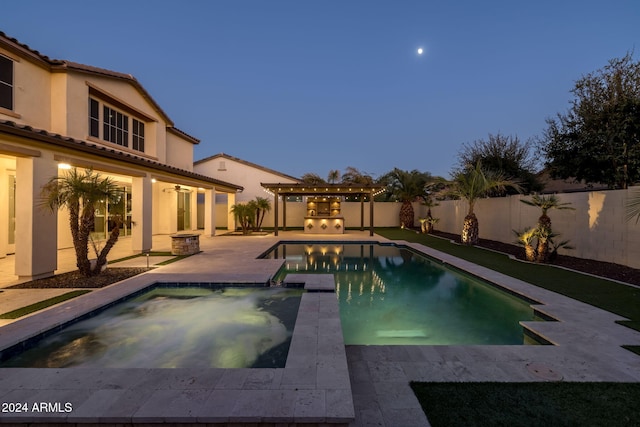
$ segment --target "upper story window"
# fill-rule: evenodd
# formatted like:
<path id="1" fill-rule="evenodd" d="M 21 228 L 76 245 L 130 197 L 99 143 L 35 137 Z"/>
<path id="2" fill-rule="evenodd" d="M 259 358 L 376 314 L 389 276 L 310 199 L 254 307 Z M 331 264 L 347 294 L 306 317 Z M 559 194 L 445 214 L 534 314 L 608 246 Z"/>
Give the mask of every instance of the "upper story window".
<path id="1" fill-rule="evenodd" d="M 144 152 L 145 148 L 144 139 L 144 131 L 145 123 L 122 112 L 94 98 L 89 98 L 89 135 L 124 147 L 131 148 L 137 151 Z"/>
<path id="2" fill-rule="evenodd" d="M 139 151 L 144 152 L 144 129 L 145 123 L 135 119 L 132 119 L 133 124 L 132 135 L 132 149 Z"/>
<path id="3" fill-rule="evenodd" d="M 0 107 L 10 110 L 13 110 L 13 106 L 14 102 L 13 98 L 14 76 L 13 61 L 1 55 L 0 56 Z"/>

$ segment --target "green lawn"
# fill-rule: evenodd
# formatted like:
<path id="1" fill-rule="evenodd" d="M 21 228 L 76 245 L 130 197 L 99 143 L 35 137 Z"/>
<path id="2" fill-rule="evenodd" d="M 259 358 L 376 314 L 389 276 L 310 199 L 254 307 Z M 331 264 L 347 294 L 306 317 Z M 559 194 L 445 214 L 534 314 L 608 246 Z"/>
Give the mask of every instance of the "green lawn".
<path id="1" fill-rule="evenodd" d="M 619 427 L 640 425 L 640 406 L 638 402 L 640 391 L 640 383 L 574 383 L 560 382 L 546 383 L 536 382 L 534 383 L 412 383 L 411 385 L 433 427 L 460 426 L 517 426 L 521 427 L 582 426 L 614 426 Z"/>
<path id="2" fill-rule="evenodd" d="M 418 234 L 413 231 L 396 228 L 376 228 L 376 233 L 392 240 L 404 240 L 421 244 L 466 260 L 538 286 L 620 315 L 631 320 L 631 322 L 620 322 L 627 326 L 640 330 L 640 289 L 615 282 L 554 267 L 549 265 L 529 264 L 510 259 L 508 256 L 484 249 L 454 244 L 447 240 L 424 234 Z"/>

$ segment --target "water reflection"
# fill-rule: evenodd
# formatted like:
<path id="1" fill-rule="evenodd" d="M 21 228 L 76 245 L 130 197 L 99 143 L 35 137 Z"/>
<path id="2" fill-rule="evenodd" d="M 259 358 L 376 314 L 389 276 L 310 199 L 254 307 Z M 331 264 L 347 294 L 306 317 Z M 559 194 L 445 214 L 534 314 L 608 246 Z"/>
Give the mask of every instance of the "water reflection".
<path id="1" fill-rule="evenodd" d="M 287 244 L 281 246 L 269 256 L 285 258 L 285 271 L 281 272 L 280 281 L 290 272 L 301 271 L 308 273 L 331 273 L 335 275 L 337 297 L 339 301 L 345 343 L 369 345 L 418 344 L 523 344 L 524 338 L 519 320 L 533 320 L 533 311 L 527 303 L 470 277 L 445 268 L 440 264 L 405 248 L 367 244 L 333 244 L 313 245 Z"/>

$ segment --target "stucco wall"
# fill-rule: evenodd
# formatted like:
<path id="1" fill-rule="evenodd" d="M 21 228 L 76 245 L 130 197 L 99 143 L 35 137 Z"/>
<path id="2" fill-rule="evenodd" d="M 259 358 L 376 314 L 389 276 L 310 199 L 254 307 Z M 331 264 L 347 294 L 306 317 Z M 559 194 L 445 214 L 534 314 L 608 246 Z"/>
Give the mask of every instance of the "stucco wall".
<path id="1" fill-rule="evenodd" d="M 28 124 L 36 128 L 49 129 L 51 117 L 51 82 L 50 73 L 43 68 L 38 66 L 27 60 L 18 58 L 19 57 L 1 48 L 0 53 L 14 61 L 14 106 L 13 113 L 20 115 L 18 117 L 0 112 L 0 119 L 13 121 L 17 123 Z"/>
<path id="2" fill-rule="evenodd" d="M 619 190 L 558 194 L 561 203 L 569 202 L 575 210 L 552 210 L 548 212 L 554 232 L 560 233 L 559 239 L 564 240 L 568 239 L 575 250 L 560 250 L 561 254 L 621 264 L 640 269 L 640 222 L 626 221 L 626 206 L 628 197 L 634 193 L 640 191 L 640 186 L 627 190 Z M 519 201 L 530 197 L 517 195 L 512 197 L 484 199 L 478 201 L 474 210 L 479 221 L 480 237 L 507 243 L 514 243 L 516 239 L 512 230 L 522 230 L 527 227 L 534 227 L 541 212 L 539 208 L 531 207 Z M 439 206 L 432 208 L 433 216 L 441 219 L 436 225 L 437 230 L 456 234 L 460 233 L 468 204 L 464 201 L 441 201 Z"/>

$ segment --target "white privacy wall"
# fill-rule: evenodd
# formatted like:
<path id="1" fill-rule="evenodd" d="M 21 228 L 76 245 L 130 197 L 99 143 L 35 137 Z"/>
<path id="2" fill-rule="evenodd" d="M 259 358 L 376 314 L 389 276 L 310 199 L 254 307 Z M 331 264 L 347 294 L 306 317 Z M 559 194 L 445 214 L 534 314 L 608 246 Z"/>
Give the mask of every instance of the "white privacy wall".
<path id="1" fill-rule="evenodd" d="M 558 194 L 561 203 L 570 202 L 574 210 L 551 210 L 547 213 L 551 219 L 554 232 L 560 233 L 560 240 L 568 240 L 575 249 L 561 251 L 562 254 L 584 258 L 617 263 L 640 269 L 640 224 L 634 220 L 626 221 L 626 211 L 627 199 L 635 193 L 640 192 L 640 188 L 636 187 L 628 190 L 616 190 Z M 529 206 L 519 201 L 531 197 L 519 195 L 501 198 L 490 198 L 478 200 L 474 210 L 478 218 L 481 238 L 510 243 L 514 243 L 516 239 L 512 230 L 522 230 L 527 227 L 534 227 L 542 211 L 538 208 Z M 433 216 L 441 219 L 436 225 L 437 230 L 456 234 L 460 233 L 468 207 L 466 201 L 443 201 L 432 209 Z"/>

